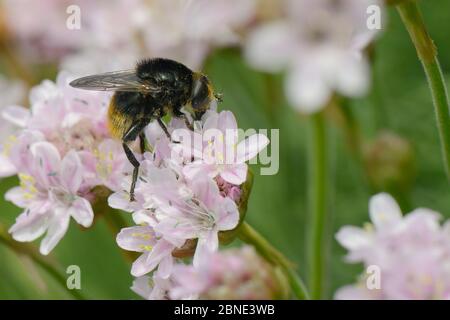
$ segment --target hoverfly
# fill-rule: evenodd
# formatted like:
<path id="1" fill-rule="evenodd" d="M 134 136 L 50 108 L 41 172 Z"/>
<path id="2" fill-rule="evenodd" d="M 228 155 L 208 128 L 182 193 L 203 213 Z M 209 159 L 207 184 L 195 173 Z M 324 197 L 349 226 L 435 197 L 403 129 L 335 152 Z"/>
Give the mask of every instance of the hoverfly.
<path id="1" fill-rule="evenodd" d="M 109 106 L 108 117 L 109 128 L 113 137 L 121 139 L 126 156 L 134 168 L 130 192 L 130 202 L 135 200 L 134 191 L 138 177 L 140 164 L 128 145 L 139 137 L 141 152 L 144 152 L 145 146 L 144 128 L 153 120 L 157 121 L 170 140 L 170 133 L 161 118 L 167 114 L 184 119 L 189 128 L 193 127 L 184 111 L 191 115 L 194 120 L 198 120 L 207 110 L 214 99 L 221 101 L 220 95 L 214 93 L 212 86 L 207 76 L 199 72 L 195 72 L 184 65 L 173 60 L 162 58 L 153 58 L 138 62 L 135 69 L 111 72 L 83 77 L 75 80 L 70 83 L 72 87 L 89 90 L 106 91 L 115 91 Z"/>

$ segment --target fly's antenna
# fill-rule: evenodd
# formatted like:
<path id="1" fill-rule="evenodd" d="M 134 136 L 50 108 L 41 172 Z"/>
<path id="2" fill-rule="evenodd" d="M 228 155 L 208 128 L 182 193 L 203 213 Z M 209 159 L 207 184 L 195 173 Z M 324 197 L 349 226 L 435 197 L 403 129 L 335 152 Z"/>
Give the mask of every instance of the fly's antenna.
<path id="1" fill-rule="evenodd" d="M 219 102 L 223 102 L 223 94 L 221 93 L 215 93 L 214 95 L 215 99 Z"/>

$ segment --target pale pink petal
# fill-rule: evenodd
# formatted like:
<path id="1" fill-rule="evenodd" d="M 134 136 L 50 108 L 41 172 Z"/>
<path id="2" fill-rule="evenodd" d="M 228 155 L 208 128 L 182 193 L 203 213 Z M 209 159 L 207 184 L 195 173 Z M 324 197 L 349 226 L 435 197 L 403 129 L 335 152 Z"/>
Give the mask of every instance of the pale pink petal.
<path id="1" fill-rule="evenodd" d="M 83 180 L 83 168 L 80 157 L 76 152 L 72 150 L 66 155 L 62 161 L 61 166 L 60 181 L 62 185 L 66 188 L 66 190 L 74 194 L 77 192 L 80 187 Z"/>
<path id="2" fill-rule="evenodd" d="M 10 106 L 2 109 L 1 115 L 3 118 L 11 123 L 20 127 L 25 127 L 27 124 L 28 120 L 30 117 L 30 111 L 27 109 L 23 107 L 19 106 Z"/>
<path id="3" fill-rule="evenodd" d="M 25 130 L 17 136 L 17 141 L 13 145 L 10 151 L 10 159 L 19 172 L 29 172 L 33 165 L 33 157 L 30 151 L 31 146 L 35 143 L 44 139 L 44 135 L 39 131 Z"/>
<path id="4" fill-rule="evenodd" d="M 31 152 L 34 158 L 34 163 L 36 170 L 36 178 L 38 178 L 40 183 L 45 187 L 56 184 L 57 179 L 57 175 L 60 171 L 60 164 L 61 160 L 60 155 L 58 151 L 54 145 L 48 142 L 43 141 L 34 143 L 31 147 Z"/>
<path id="5" fill-rule="evenodd" d="M 128 212 L 132 212 L 133 211 L 132 202 L 130 202 L 130 196 L 128 192 L 126 191 L 120 191 L 112 194 L 108 197 L 108 204 L 111 208 L 123 210 Z"/>
<path id="6" fill-rule="evenodd" d="M 248 38 L 246 43 L 245 54 L 247 62 L 256 68 L 272 72 L 276 72 L 280 71 L 287 66 L 295 55 L 295 44 L 296 42 L 291 27 L 287 23 L 279 21 L 264 25 L 255 30 Z"/>
<path id="7" fill-rule="evenodd" d="M 261 134 L 254 134 L 239 143 L 237 147 L 237 156 L 236 163 L 242 163 L 249 160 L 253 158 L 269 144 L 269 139 L 265 135 Z"/>
<path id="8" fill-rule="evenodd" d="M 142 277 L 138 277 L 133 280 L 133 283 L 130 289 L 143 298 L 149 301 L 153 288 L 150 284 L 153 283 L 151 277 L 147 276 L 140 276 Z"/>
<path id="9" fill-rule="evenodd" d="M 222 202 L 216 208 L 215 214 L 217 219 L 216 223 L 218 230 L 223 231 L 234 229 L 238 225 L 240 216 L 239 211 L 235 202 L 229 198 L 224 198 Z"/>
<path id="10" fill-rule="evenodd" d="M 130 251 L 143 252 L 150 251 L 155 243 L 155 236 L 154 232 L 151 227 L 145 226 L 138 226 L 134 227 L 122 228 L 116 239 L 118 245 L 123 249 Z"/>
<path id="11" fill-rule="evenodd" d="M 70 215 L 74 218 L 76 222 L 86 228 L 91 226 L 94 218 L 94 215 L 92 207 L 89 201 L 81 197 L 78 197 L 72 204 L 68 211 Z M 106 214 L 116 214 L 110 212 Z"/>
<path id="12" fill-rule="evenodd" d="M 368 89 L 370 85 L 370 79 L 369 75 L 370 71 L 367 62 L 363 58 L 359 59 L 354 57 L 349 57 L 345 59 L 341 59 L 339 66 L 339 68 L 336 73 L 336 82 L 335 84 L 336 90 L 344 95 L 352 97 L 360 97 L 367 93 Z"/>
<path id="13" fill-rule="evenodd" d="M 133 220 L 136 224 L 144 224 L 153 225 L 156 221 L 155 219 L 148 210 L 142 209 L 141 210 L 137 209 L 137 211 L 133 212 L 132 216 Z"/>
<path id="14" fill-rule="evenodd" d="M 337 241 L 345 248 L 351 251 L 354 250 L 358 250 L 366 248 L 372 243 L 372 238 L 367 231 L 363 230 L 363 229 L 351 226 L 345 226 L 340 229 L 336 235 Z"/>
<path id="15" fill-rule="evenodd" d="M 166 136 L 163 130 L 157 121 L 153 121 L 146 127 L 145 132 L 145 136 L 147 140 L 150 145 L 154 145 L 158 140 L 162 139 Z"/>
<path id="16" fill-rule="evenodd" d="M 370 199 L 369 206 L 369 211 L 371 220 L 376 228 L 381 228 L 394 225 L 401 221 L 402 217 L 401 210 L 397 203 L 393 197 L 386 193 L 381 193 L 374 196 Z"/>
<path id="17" fill-rule="evenodd" d="M 27 242 L 32 241 L 36 239 L 42 235 L 46 230 L 48 225 L 47 223 L 48 219 L 48 215 L 35 212 L 30 212 L 26 211 L 18 216 L 15 223 L 9 230 L 9 232 L 16 241 Z"/>
<path id="18" fill-rule="evenodd" d="M 203 125 L 203 131 L 207 131 L 211 129 L 217 129 L 218 127 L 219 115 L 217 112 L 213 112 L 211 111 L 209 112 L 208 112 Z"/>
<path id="19" fill-rule="evenodd" d="M 238 164 L 234 165 L 229 165 L 224 169 L 220 172 L 220 176 L 226 181 L 232 184 L 236 185 L 240 185 L 246 181 L 247 177 L 248 168 L 247 164 L 243 163 Z"/>
<path id="20" fill-rule="evenodd" d="M 151 271 L 159 265 L 158 271 L 158 275 L 162 276 L 163 278 L 167 278 L 171 273 L 173 265 L 172 258 L 172 253 L 174 246 L 168 242 L 164 240 L 159 240 L 156 244 L 149 256 L 147 260 L 147 263 Z"/>
<path id="21" fill-rule="evenodd" d="M 196 196 L 198 200 L 199 200 L 208 208 L 214 207 L 217 202 L 221 197 L 217 184 L 211 179 L 207 176 L 203 175 L 203 176 L 199 177 L 191 182 L 191 188 L 193 192 Z"/>
<path id="22" fill-rule="evenodd" d="M 16 168 L 10 160 L 9 157 L 5 156 L 2 152 L 1 147 L 0 148 L 0 178 L 4 177 L 8 177 L 16 174 L 17 173 L 17 169 Z"/>
<path id="23" fill-rule="evenodd" d="M 68 228 L 70 220 L 70 216 L 64 212 L 58 212 L 49 222 L 49 226 L 45 238 L 41 241 L 40 248 L 40 254 L 46 255 L 50 253 L 53 249 L 59 242 L 65 234 Z"/>
<path id="24" fill-rule="evenodd" d="M 229 132 L 235 132 L 237 135 L 237 130 L 238 128 L 236 119 L 234 115 L 231 111 L 223 111 L 219 113 L 218 124 L 218 129 L 225 134 L 229 129 L 228 133 Z"/>
<path id="25" fill-rule="evenodd" d="M 173 245 L 178 247 L 183 245 L 186 240 L 195 237 L 197 233 L 197 231 L 193 225 L 185 225 L 187 224 L 180 225 L 177 217 L 173 218 L 166 217 L 159 222 L 154 228 L 157 233 L 164 235 L 164 239 L 173 244 Z"/>
<path id="26" fill-rule="evenodd" d="M 216 166 L 211 164 L 207 164 L 205 163 L 201 160 L 196 160 L 195 162 L 189 163 L 185 166 L 183 168 L 183 173 L 186 177 L 187 179 L 192 180 L 197 176 L 202 175 L 208 175 L 214 178 L 214 174 L 216 171 Z"/>
<path id="27" fill-rule="evenodd" d="M 184 128 L 174 130 L 172 134 L 173 140 L 179 143 L 171 143 L 170 146 L 172 152 L 185 158 L 190 160 L 192 157 L 196 159 L 202 158 L 203 154 L 203 140 L 202 135 L 196 132 L 188 131 Z"/>
<path id="28" fill-rule="evenodd" d="M 425 208 L 418 208 L 407 214 L 403 219 L 403 224 L 398 225 L 399 229 L 405 229 L 409 230 L 410 234 L 415 234 L 416 239 L 419 234 L 425 235 L 425 239 L 421 240 L 430 239 L 432 242 L 434 238 L 433 235 L 439 232 L 440 226 L 439 222 L 441 215 L 437 212 L 433 210 Z"/>
<path id="29" fill-rule="evenodd" d="M 301 112 L 307 113 L 307 114 L 316 112 L 325 107 L 332 94 L 331 90 L 322 75 L 316 71 L 313 67 L 310 68 L 304 66 L 295 68 L 289 72 L 286 81 L 285 89 L 287 98 L 292 106 Z"/>
<path id="30" fill-rule="evenodd" d="M 211 230 L 206 234 L 198 239 L 195 253 L 193 259 L 193 264 L 196 268 L 203 264 L 213 252 L 217 251 L 218 247 L 218 237 L 217 230 Z"/>
<path id="31" fill-rule="evenodd" d="M 372 295 L 370 291 L 362 285 L 349 285 L 341 288 L 335 293 L 335 295 L 334 299 L 339 300 L 366 300 L 377 299 L 376 296 Z"/>
<path id="32" fill-rule="evenodd" d="M 172 272 L 173 267 L 174 263 L 174 259 L 171 254 L 170 254 L 161 260 L 161 261 L 158 268 L 158 276 L 164 279 L 165 279 L 169 278 Z"/>
<path id="33" fill-rule="evenodd" d="M 131 274 L 136 277 L 139 277 L 144 275 L 150 272 L 152 269 L 148 267 L 148 265 L 147 260 L 150 253 L 151 252 L 145 252 L 141 255 L 133 262 L 131 270 Z"/>
<path id="34" fill-rule="evenodd" d="M 153 166 L 150 166 L 147 174 L 152 184 L 157 185 L 163 189 L 169 189 L 175 186 L 177 186 L 178 182 L 175 173 L 171 170 L 167 168 L 157 168 Z"/>
<path id="35" fill-rule="evenodd" d="M 59 92 L 59 91 L 55 83 L 49 80 L 44 80 L 38 85 L 34 87 L 30 90 L 30 103 L 33 105 L 39 102 L 50 100 L 51 100 L 58 96 Z"/>
<path id="36" fill-rule="evenodd" d="M 28 200 L 27 202 L 26 196 L 26 192 L 23 188 L 19 187 L 14 187 L 6 192 L 5 194 L 5 198 L 6 200 L 11 202 L 15 205 L 21 208 L 26 208 L 29 202 Z"/>
<path id="37" fill-rule="evenodd" d="M 202 292 L 209 283 L 209 279 L 195 268 L 191 265 L 178 264 L 174 266 L 173 276 L 172 276 L 176 285 L 170 290 L 170 295 L 172 299 L 182 299 Z"/>

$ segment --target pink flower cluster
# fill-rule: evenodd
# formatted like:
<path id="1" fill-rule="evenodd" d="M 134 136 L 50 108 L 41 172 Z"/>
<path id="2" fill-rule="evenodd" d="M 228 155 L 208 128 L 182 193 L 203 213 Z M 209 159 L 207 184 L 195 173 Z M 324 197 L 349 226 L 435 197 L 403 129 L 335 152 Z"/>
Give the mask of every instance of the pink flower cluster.
<path id="1" fill-rule="evenodd" d="M 138 32 L 142 22 L 141 17 L 145 0 L 99 0 L 95 1 L 83 0 L 43 0 L 38 2 L 30 0 L 6 0 L 1 3 L 7 29 L 12 39 L 26 57 L 37 62 L 59 58 L 83 50 L 94 47 L 98 49 L 115 49 L 119 50 L 130 44 L 130 40 Z M 120 27 L 114 27 L 119 20 L 121 24 Z M 79 26 L 71 25 L 80 21 Z M 127 15 L 122 14 L 126 9 Z M 35 13 L 39 11 L 39 18 Z"/>
<path id="2" fill-rule="evenodd" d="M 440 214 L 431 210 L 420 207 L 403 217 L 398 205 L 392 197 L 387 194 L 378 194 L 371 199 L 369 208 L 372 224 L 368 224 L 364 229 L 351 226 L 344 226 L 338 233 L 336 237 L 339 243 L 348 250 L 347 260 L 352 263 L 361 262 L 371 272 L 366 272 L 356 284 L 343 287 L 337 291 L 335 297 L 341 299 L 450 299 L 450 222 L 446 222 L 442 227 L 439 223 Z M 380 270 L 379 274 L 374 274 L 373 270 Z M 369 277 L 380 277 L 376 281 Z M 373 287 L 377 282 L 380 287 Z"/>
<path id="3" fill-rule="evenodd" d="M 155 0 L 151 1 L 141 0 L 42 0 L 38 2 L 30 0 L 6 0 L 2 4 L 8 29 L 19 45 L 28 56 L 38 61 L 44 58 L 63 58 L 68 57 L 70 61 L 63 61 L 63 66 L 72 68 L 72 62 L 90 65 L 91 69 L 97 70 L 99 64 L 117 63 L 117 61 L 112 61 L 110 53 L 114 49 L 114 60 L 118 57 L 128 57 L 123 61 L 135 60 L 143 55 L 162 56 L 178 60 L 193 68 L 199 68 L 212 48 L 234 45 L 240 42 L 239 30 L 248 25 L 254 18 L 257 0 Z M 80 28 L 71 30 L 67 25 L 79 14 Z M 38 20 L 35 12 L 41 13 Z"/>
<path id="4" fill-rule="evenodd" d="M 272 267 L 258 255 L 252 247 L 247 246 L 239 249 L 232 249 L 212 254 L 197 267 L 183 264 L 175 264 L 172 276 L 166 279 L 156 276 L 152 278 L 148 276 L 143 276 L 135 279 L 132 289 L 145 299 L 199 299 L 218 300 L 262 300 L 278 298 L 282 295 L 282 289 Z"/>
<path id="5" fill-rule="evenodd" d="M 180 264 L 176 266 L 173 276 L 173 284 L 170 290 L 170 297 L 173 299 L 182 299 L 186 297 L 213 300 L 263 300 L 279 298 L 281 293 L 279 280 L 274 273 L 273 267 L 256 253 L 253 247 L 246 246 L 239 249 L 231 249 L 211 255 L 209 259 L 204 261 L 198 268 L 192 266 Z"/>
<path id="6" fill-rule="evenodd" d="M 144 154 L 141 163 L 139 178 L 135 191 L 136 202 L 131 202 L 129 193 L 130 179 L 129 174 L 124 177 L 122 189 L 109 197 L 109 205 L 114 208 L 132 212 L 134 221 L 138 226 L 123 229 L 117 237 L 118 245 L 124 249 L 143 253 L 133 264 L 131 272 L 133 276 L 140 277 L 152 272 L 156 282 L 162 285 L 166 284 L 173 272 L 175 259 L 173 253 L 184 248 L 187 243 L 195 243 L 193 258 L 194 269 L 200 266 L 219 248 L 219 232 L 224 232 L 236 228 L 240 222 L 239 204 L 241 200 L 241 186 L 246 181 L 248 168 L 245 162 L 256 156 L 269 142 L 266 136 L 259 134 L 252 135 L 239 143 L 233 139 L 227 138 L 226 132 L 236 132 L 237 126 L 233 113 L 226 111 L 218 112 L 210 110 L 203 117 L 201 121 L 195 122 L 193 130 L 188 129 L 182 120 L 174 119 L 169 123 L 168 129 L 171 134 L 171 142 L 157 123 L 150 124 L 146 132 L 147 140 L 152 147 L 151 151 Z M 223 162 L 224 155 L 233 151 L 233 161 Z M 212 128 L 217 135 L 207 134 Z M 201 143 L 195 143 L 199 138 Z M 157 285 L 154 290 L 159 290 Z"/>
<path id="7" fill-rule="evenodd" d="M 18 174 L 21 185 L 8 191 L 5 198 L 24 210 L 9 231 L 17 241 L 32 241 L 47 233 L 40 245 L 41 254 L 48 254 L 57 244 L 65 234 L 69 225 L 70 217 L 83 226 L 88 227 L 92 224 L 94 216 L 90 201 L 93 200 L 92 189 L 101 184 L 114 191 L 121 186 L 118 178 L 125 168 L 127 162 L 120 144 L 110 138 L 106 124 L 106 113 L 110 94 L 83 91 L 71 88 L 68 84 L 71 79 L 66 73 L 61 72 L 58 77 L 56 83 L 46 80 L 30 91 L 30 110 L 20 106 L 10 106 L 2 110 L 2 117 L 20 128 L 3 143 L 0 167 L 12 168 L 3 175 Z"/>

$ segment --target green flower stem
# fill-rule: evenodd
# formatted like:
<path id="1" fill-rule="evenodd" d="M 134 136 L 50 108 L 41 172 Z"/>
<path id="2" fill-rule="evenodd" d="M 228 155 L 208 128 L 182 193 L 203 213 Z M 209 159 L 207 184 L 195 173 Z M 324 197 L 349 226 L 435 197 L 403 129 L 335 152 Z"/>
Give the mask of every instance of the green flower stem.
<path id="1" fill-rule="evenodd" d="M 405 26 L 417 51 L 418 56 L 422 64 L 425 71 L 433 100 L 438 130 L 440 135 L 441 147 L 447 177 L 450 181 L 450 122 L 449 101 L 445 82 L 437 55 L 437 50 L 426 29 L 422 15 L 416 1 L 409 1 L 396 6 L 399 12 Z"/>
<path id="2" fill-rule="evenodd" d="M 303 300 L 309 299 L 309 295 L 305 286 L 302 280 L 293 269 L 292 263 L 281 253 L 276 249 L 261 235 L 247 223 L 243 222 L 239 229 L 238 235 L 241 240 L 254 246 L 257 251 L 269 262 L 280 267 L 288 280 L 294 294 L 298 299 Z"/>
<path id="3" fill-rule="evenodd" d="M 308 232 L 308 264 L 309 288 L 313 299 L 322 299 L 325 270 L 326 244 L 325 237 L 325 226 L 327 218 L 326 194 L 327 178 L 327 149 L 325 121 L 322 112 L 312 116 L 312 122 L 311 143 L 309 167 L 309 196 L 310 204 L 309 209 L 311 214 L 309 219 Z"/>
<path id="4" fill-rule="evenodd" d="M 341 101 L 338 102 L 338 107 L 342 115 L 343 121 L 343 128 L 347 143 L 353 156 L 358 164 L 363 165 L 363 159 L 362 138 L 360 129 L 358 121 L 348 103 L 347 99 L 341 98 Z"/>
<path id="5" fill-rule="evenodd" d="M 0 56 L 7 62 L 6 66 L 9 68 L 11 73 L 15 76 L 22 80 L 29 88 L 36 83 L 35 79 L 31 71 L 26 64 L 20 59 L 18 54 L 14 52 L 11 48 L 11 43 L 7 42 L 10 40 L 0 35 Z"/>
<path id="6" fill-rule="evenodd" d="M 32 261 L 38 265 L 43 269 L 51 276 L 64 288 L 66 288 L 68 293 L 73 296 L 74 299 L 81 300 L 85 300 L 82 294 L 77 290 L 71 290 L 67 289 L 67 286 L 65 274 L 59 270 L 51 260 L 47 257 L 41 255 L 35 247 L 29 244 L 19 243 L 15 241 L 8 235 L 4 229 L 0 225 L 0 243 L 2 243 L 18 254 L 28 256 Z"/>

